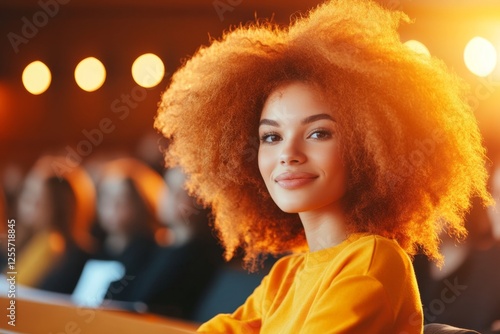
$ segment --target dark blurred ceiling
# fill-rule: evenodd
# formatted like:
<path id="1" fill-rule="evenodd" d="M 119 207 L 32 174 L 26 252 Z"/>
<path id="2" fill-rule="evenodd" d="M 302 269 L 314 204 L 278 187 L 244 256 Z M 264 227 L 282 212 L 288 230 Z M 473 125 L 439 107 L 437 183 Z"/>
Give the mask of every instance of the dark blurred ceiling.
<path id="1" fill-rule="evenodd" d="M 202 44 L 207 44 L 209 36 L 218 37 L 229 27 L 259 18 L 272 18 L 279 23 L 288 23 L 291 16 L 299 12 L 304 13 L 321 2 L 316 0 L 292 0 L 284 1 L 246 0 L 41 0 L 37 1 L 0 1 L 0 70 L 0 165 L 11 161 L 28 164 L 43 152 L 59 149 L 75 148 L 85 137 L 83 132 L 98 128 L 101 120 L 108 118 L 114 122 L 115 130 L 104 137 L 102 143 L 93 148 L 92 153 L 103 150 L 133 150 L 141 136 L 152 131 L 152 124 L 161 92 L 173 71 Z M 478 34 L 493 40 L 500 52 L 500 1 L 420 0 L 379 0 L 386 7 L 405 10 L 413 20 L 413 24 L 401 27 L 401 39 L 418 39 L 426 44 L 432 53 L 441 58 L 471 84 L 472 94 L 481 128 L 489 145 L 496 149 L 500 141 L 500 65 L 493 75 L 485 79 L 475 77 L 466 70 L 462 58 L 463 47 L 468 40 Z M 146 98 L 130 110 L 130 116 L 123 120 L 117 119 L 111 110 L 113 103 L 131 92 L 135 85 L 130 74 L 130 66 L 135 58 L 144 52 L 154 52 L 162 58 L 166 66 L 167 75 L 160 85 L 147 91 Z M 98 91 L 91 93 L 84 92 L 75 85 L 73 77 L 74 66 L 86 56 L 95 56 L 105 64 L 107 71 L 106 83 Z M 48 91 L 36 97 L 27 93 L 20 80 L 24 66 L 35 60 L 43 60 L 52 71 L 52 84 Z M 50 20 L 38 28 L 36 33 L 15 51 L 6 36 L 12 32 L 21 34 L 26 21 L 32 21 L 37 12 L 51 10 Z"/>

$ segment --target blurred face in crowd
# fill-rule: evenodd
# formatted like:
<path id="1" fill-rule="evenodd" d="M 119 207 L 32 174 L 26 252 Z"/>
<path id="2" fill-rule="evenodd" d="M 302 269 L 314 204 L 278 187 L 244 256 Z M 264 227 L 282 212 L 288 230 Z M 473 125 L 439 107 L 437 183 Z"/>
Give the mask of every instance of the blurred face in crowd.
<path id="1" fill-rule="evenodd" d="M 186 179 L 185 175 L 180 168 L 173 168 L 166 171 L 164 176 L 167 186 L 161 196 L 161 203 L 159 207 L 159 220 L 169 228 L 169 243 L 181 243 L 189 239 L 198 226 L 199 220 L 205 214 L 202 207 L 197 203 L 195 198 L 189 196 L 187 191 L 184 187 Z"/>
<path id="2" fill-rule="evenodd" d="M 107 233 L 132 233 L 138 224 L 139 214 L 139 207 L 137 196 L 131 186 L 130 181 L 119 177 L 108 177 L 101 182 L 99 186 L 98 213 L 99 220 L 102 227 Z"/>
<path id="3" fill-rule="evenodd" d="M 48 191 L 42 176 L 36 173 L 32 173 L 27 176 L 18 199 L 17 207 L 18 211 L 18 219 L 20 223 L 30 228 L 37 230 L 48 228 L 51 224 L 51 208 L 52 204 L 48 195 Z"/>
<path id="4" fill-rule="evenodd" d="M 184 186 L 186 179 L 180 168 L 174 168 L 169 170 L 165 174 L 165 180 L 168 187 L 162 196 L 162 204 L 159 209 L 160 211 L 160 220 L 169 225 L 180 224 L 185 225 L 189 225 L 190 219 L 192 215 L 196 214 L 200 211 L 195 199 L 189 196 Z"/>

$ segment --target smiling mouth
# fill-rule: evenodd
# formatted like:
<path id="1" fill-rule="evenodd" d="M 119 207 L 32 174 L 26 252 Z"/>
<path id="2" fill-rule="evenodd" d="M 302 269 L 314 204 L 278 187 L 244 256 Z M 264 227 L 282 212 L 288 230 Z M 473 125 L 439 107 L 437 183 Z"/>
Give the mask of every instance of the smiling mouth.
<path id="1" fill-rule="evenodd" d="M 274 181 L 282 188 L 290 190 L 299 188 L 308 184 L 314 181 L 318 176 L 313 174 L 307 173 L 302 173 L 304 172 L 296 173 L 287 172 L 279 175 Z"/>

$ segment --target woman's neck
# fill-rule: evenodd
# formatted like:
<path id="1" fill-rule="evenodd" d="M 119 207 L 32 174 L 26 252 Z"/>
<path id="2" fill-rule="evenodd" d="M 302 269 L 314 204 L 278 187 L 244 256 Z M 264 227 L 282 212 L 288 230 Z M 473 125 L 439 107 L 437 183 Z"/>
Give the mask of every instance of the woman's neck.
<path id="1" fill-rule="evenodd" d="M 338 203 L 335 203 L 330 206 L 322 209 L 298 213 L 304 227 L 305 233 L 309 248 L 311 252 L 332 247 L 341 243 L 347 238 L 347 232 L 344 212 L 343 211 Z"/>

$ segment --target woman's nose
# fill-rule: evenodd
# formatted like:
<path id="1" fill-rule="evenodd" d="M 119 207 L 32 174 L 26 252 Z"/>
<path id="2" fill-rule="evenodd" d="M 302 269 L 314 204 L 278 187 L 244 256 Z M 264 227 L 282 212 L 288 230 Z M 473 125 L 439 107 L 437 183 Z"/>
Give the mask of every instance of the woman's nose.
<path id="1" fill-rule="evenodd" d="M 306 157 L 299 143 L 296 143 L 296 141 L 291 140 L 289 141 L 283 141 L 283 148 L 280 154 L 280 164 L 285 165 L 300 164 L 306 161 Z"/>

